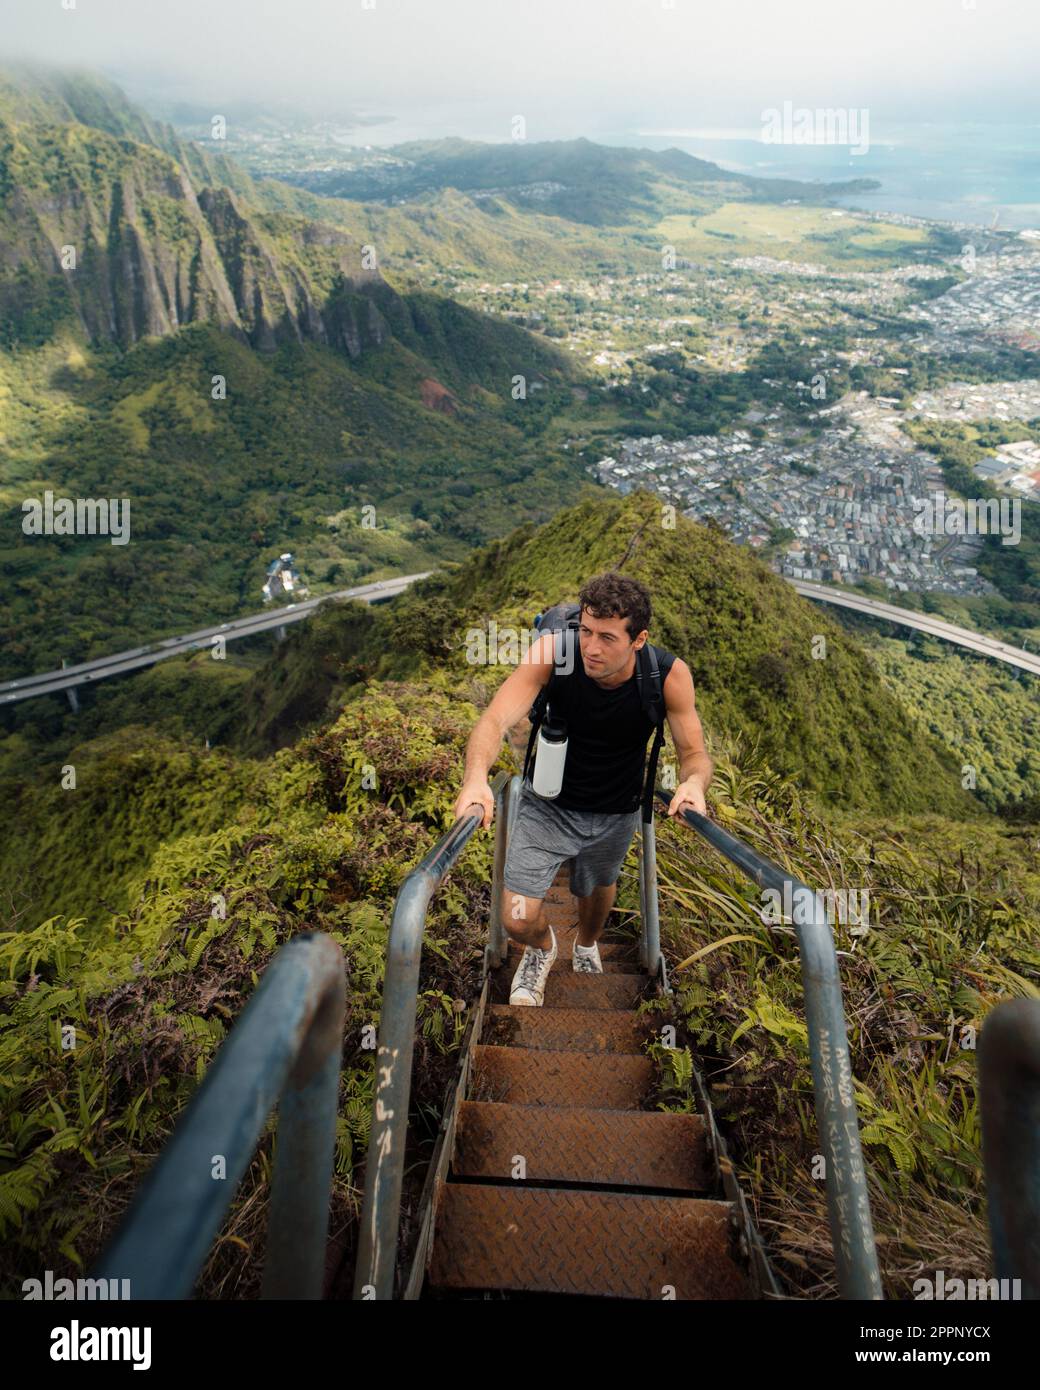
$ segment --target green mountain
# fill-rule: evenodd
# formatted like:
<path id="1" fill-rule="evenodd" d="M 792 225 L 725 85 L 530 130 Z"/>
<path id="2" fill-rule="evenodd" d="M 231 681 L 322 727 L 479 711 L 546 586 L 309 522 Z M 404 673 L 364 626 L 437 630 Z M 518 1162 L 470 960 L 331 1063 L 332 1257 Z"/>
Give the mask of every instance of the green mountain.
<path id="1" fill-rule="evenodd" d="M 137 110 L 115 85 L 87 72 L 20 67 L 0 70 L 0 347 L 37 346 L 68 325 L 92 341 L 127 345 L 199 322 L 210 323 L 265 351 L 285 342 L 315 342 L 357 357 L 396 330 L 387 317 L 412 318 L 421 333 L 428 306 L 409 316 L 407 295 L 395 299 L 380 267 L 385 259 L 396 263 L 396 274 L 414 286 L 409 258 L 516 270 L 537 254 L 548 264 L 586 264 L 590 245 L 577 228 L 562 239 L 557 220 L 527 221 L 498 208 L 489 213 L 451 192 L 421 210 L 370 209 L 335 198 L 320 198 L 279 181 L 254 179 L 234 160 L 187 140 Z M 504 340 L 516 351 L 517 336 Z"/>
<path id="2" fill-rule="evenodd" d="M 59 698 L 4 712 L 0 781 L 8 814 L 0 852 L 4 931 L 0 932 L 0 1291 L 17 1298 L 27 1268 L 80 1274 L 106 1241 L 278 948 L 301 931 L 326 931 L 345 953 L 349 982 L 331 1219 L 349 1267 L 372 1099 L 372 1056 L 359 1039 L 380 1008 L 388 922 L 400 882 L 449 825 L 469 731 L 510 667 L 469 661 L 472 630 L 527 631 L 536 610 L 575 595 L 587 575 L 614 567 L 646 581 L 655 600 L 651 637 L 689 662 L 715 770 L 710 815 L 812 885 L 869 893 L 871 928 L 861 937 L 836 930 L 885 1294 L 908 1298 L 909 1270 L 977 1277 L 988 1257 L 973 1054 L 950 1031 L 976 1029 L 997 1000 L 1039 991 L 1037 825 L 1001 822 L 961 785 L 964 730 L 911 712 L 934 683 L 884 680 L 851 633 L 714 528 L 667 516 L 651 493 L 603 493 L 543 435 L 554 411 L 574 411 L 575 369 L 542 341 L 407 283 L 400 260 L 512 271 L 656 254 L 661 213 L 778 195 L 672 152 L 605 151 L 584 141 L 503 149 L 451 143 L 409 148 L 396 206 L 366 207 L 263 180 L 141 114 L 104 80 L 21 68 L 0 79 L 0 573 L 5 585 L 2 673 L 14 676 L 255 607 L 266 558 L 290 544 L 316 590 L 430 566 L 438 573 L 386 607 L 333 604 L 277 645 L 260 638 L 216 662 L 207 651 L 97 686 L 74 715 Z M 788 1294 L 832 1292 L 833 1256 L 819 1182 L 798 956 L 789 930 L 762 923 L 753 886 L 682 826 L 659 818 L 660 931 L 677 997 L 650 1007 L 677 1030 L 678 1047 L 652 1055 L 665 1105 L 691 1112 L 690 1054 L 709 1060 L 715 1107 Z M 430 906 L 420 983 L 407 1198 L 417 1196 L 474 1001 L 490 892 L 491 836 L 475 835 Z M 273 1135 L 267 1132 L 198 1284 L 203 1298 L 258 1294 Z M 130 498 L 132 543 L 21 534 L 20 501 L 41 491 Z M 639 911 L 633 853 L 619 885 L 619 921 Z M 543 389 L 520 402 L 509 391 L 517 373 Z M 518 769 L 507 745 L 491 771 Z M 74 1028 L 75 1062 L 57 1045 Z"/>
<path id="3" fill-rule="evenodd" d="M 113 342 L 126 347 L 145 337 L 160 336 L 205 321 L 267 352 L 284 342 L 313 342 L 333 347 L 353 358 L 382 345 L 392 332 L 386 314 L 409 318 L 361 246 L 335 227 L 250 206 L 232 187 L 216 184 L 228 165 L 196 157 L 169 133 L 140 117 L 105 84 L 54 78 L 35 89 L 14 83 L 0 83 L 0 188 L 5 194 L 0 220 L 0 340 L 8 346 L 40 344 L 61 325 L 74 324 L 91 344 Z"/>
<path id="4" fill-rule="evenodd" d="M 417 287 L 401 293 L 362 258 L 364 243 L 336 225 L 273 206 L 323 202 L 280 184 L 266 191 L 243 172 L 140 116 L 113 86 L 82 74 L 43 74 L 21 68 L 0 76 L 0 502 L 6 519 L 0 537 L 0 573 L 8 587 L 0 673 L 9 678 L 255 608 L 270 553 L 293 548 L 315 592 L 456 556 L 525 515 L 545 517 L 583 481 L 578 463 L 540 440 L 548 418 L 578 378 L 572 361 L 545 339 Z M 56 496 L 127 498 L 131 517 L 131 544 L 113 547 L 105 537 L 24 536 L 21 505 L 50 489 Z M 516 380 L 533 383 L 529 399 L 513 398 Z"/>
<path id="5" fill-rule="evenodd" d="M 321 194 L 361 200 L 412 199 L 446 187 L 484 196 L 496 194 L 516 204 L 595 226 L 609 226 L 659 218 L 663 204 L 689 209 L 691 198 L 745 198 L 764 201 L 804 198 L 814 201 L 880 186 L 872 179 L 825 184 L 762 178 L 732 172 L 674 148 L 663 151 L 602 146 L 585 138 L 570 140 L 490 144 L 460 139 L 411 142 L 386 149 L 387 162 L 371 167 L 294 175 L 291 181 Z"/>
<path id="6" fill-rule="evenodd" d="M 961 820 L 989 820 L 986 809 L 960 785 L 960 760 L 889 693 L 854 639 L 745 549 L 735 546 L 716 528 L 700 526 L 679 515 L 674 530 L 662 527 L 659 499 L 642 490 L 623 497 L 610 493 L 562 510 L 539 529 L 529 522 L 450 569 L 439 571 L 388 606 L 340 605 L 299 629 L 252 675 L 225 668 L 218 677 L 209 654 L 170 662 L 125 684 L 110 682 L 94 714 L 63 715 L 61 724 L 25 725 L 5 750 L 16 810 L 6 852 L 5 877 L 30 896 L 35 919 L 59 912 L 95 917 L 100 903 L 129 905 L 129 882 L 158 848 L 188 829 L 197 795 L 189 776 L 165 815 L 116 794 L 121 773 L 111 769 L 83 776 L 74 800 L 60 786 L 60 765 L 80 760 L 67 750 L 95 730 L 109 759 L 111 736 L 123 721 L 187 739 L 185 755 L 195 760 L 203 738 L 227 748 L 226 758 L 265 758 L 359 697 L 369 681 L 398 680 L 465 691 L 476 681 L 484 691 L 506 673 L 500 665 L 476 671 L 467 658 L 467 633 L 496 621 L 500 628 L 528 629 L 535 612 L 555 601 L 575 596 L 584 576 L 617 566 L 647 583 L 655 600 L 651 639 L 683 657 L 693 674 L 702 719 L 709 735 L 745 741 L 821 806 L 877 814 L 929 814 Z M 33 728 L 50 737 L 50 756 L 26 755 Z M 41 852 L 51 856 L 54 872 L 37 877 L 31 869 Z M 126 821 L 122 834 L 111 833 L 114 806 Z M 814 642 L 825 635 L 826 658 L 814 659 Z M 140 792 L 150 798 L 146 776 Z"/>
<path id="7" fill-rule="evenodd" d="M 589 237 L 591 229 L 497 197 L 475 199 L 450 187 L 428 193 L 415 205 L 389 207 L 316 194 L 281 180 L 254 177 L 216 141 L 188 141 L 132 104 L 118 86 L 92 71 L 23 65 L 0 65 L 0 190 L 7 256 L 0 260 L 0 303 L 8 303 L 4 335 L 32 342 L 47 334 L 68 295 L 54 297 L 53 273 L 63 246 L 66 232 L 82 238 L 87 227 L 102 249 L 107 245 L 106 215 L 119 195 L 116 230 L 124 229 L 130 266 L 156 252 L 161 265 L 143 271 L 142 293 L 153 323 L 170 319 L 190 301 L 189 287 L 217 302 L 213 312 L 232 322 L 240 314 L 248 331 L 258 313 L 270 325 L 286 306 L 290 323 L 314 321 L 313 296 L 332 275 L 369 285 L 380 276 L 361 264 L 360 247 L 376 247 L 380 270 L 394 283 L 417 284 L 417 266 L 435 267 L 443 273 L 459 265 L 503 275 L 519 275 L 535 262 L 547 273 L 585 272 L 591 263 L 618 268 L 647 257 L 646 249 L 630 238 Z M 235 294 L 235 274 L 246 277 L 245 291 L 258 281 L 266 302 Z M 125 168 L 132 204 L 129 210 L 116 187 Z M 118 299 L 121 277 L 131 273 L 116 262 L 114 292 Z M 66 291 L 72 294 L 71 273 L 65 271 Z M 305 224 L 323 224 L 317 237 Z M 163 248 L 160 231 L 174 244 Z M 107 315 L 93 315 L 104 329 Z M 5 295 L 4 282 L 18 273 Z"/>
<path id="8" fill-rule="evenodd" d="M 0 938 L 0 1066 L 5 1140 L 0 1155 L 0 1289 L 11 1294 L 29 1267 L 76 1275 L 104 1245 L 278 947 L 301 931 L 326 931 L 344 950 L 349 982 L 331 1228 L 343 1231 L 348 1276 L 372 1098 L 372 1056 L 361 1047 L 361 1027 L 379 1014 L 389 916 L 402 879 L 449 825 L 470 729 L 511 666 L 468 662 L 469 628 L 527 629 L 537 608 L 574 594 L 589 574 L 613 566 L 648 583 L 654 600 L 651 637 L 690 662 L 716 775 L 707 800 L 712 817 L 815 886 L 869 891 L 872 928 L 863 939 L 839 935 L 851 1043 L 887 1295 L 906 1297 L 907 1272 L 921 1257 L 950 1271 L 981 1267 L 987 1245 L 971 1055 L 949 1047 L 949 1019 L 977 1027 L 997 999 L 1040 989 L 1034 921 L 1040 894 L 1031 827 L 1001 825 L 960 788 L 960 761 L 882 687 L 855 641 L 743 549 L 682 517 L 669 529 L 653 495 L 591 497 L 540 528 L 525 524 L 381 608 L 340 604 L 300 628 L 252 675 L 200 654 L 108 686 L 42 750 L 9 739 L 3 788 L 9 826 L 0 850 L 9 933 Z M 831 1286 L 833 1263 L 822 1194 L 809 1175 L 815 1135 L 797 956 L 791 934 L 762 924 L 752 885 L 682 827 L 659 818 L 661 929 L 677 999 L 654 1022 L 675 1022 L 680 1056 L 654 1060 L 669 1104 L 694 1105 L 679 1064 L 686 1049 L 708 1056 L 723 1081 L 713 1095 L 742 1179 L 755 1193 L 771 1254 L 789 1291 Z M 410 1180 L 421 1186 L 430 1145 L 473 1005 L 490 890 L 491 835 L 475 835 L 432 902 L 425 941 L 412 1105 L 415 1144 Z M 199 1279 L 201 1297 L 252 1297 L 257 1289 L 268 1192 L 265 1164 L 253 1164 L 227 1219 L 241 1244 L 219 1242 Z M 617 906 L 624 920 L 639 908 L 633 857 L 627 861 Z M 77 1030 L 76 1067 L 56 1047 L 59 1025 Z M 518 767 L 506 744 L 493 771 Z M 813 640 L 824 635 L 827 657 L 813 660 Z"/>

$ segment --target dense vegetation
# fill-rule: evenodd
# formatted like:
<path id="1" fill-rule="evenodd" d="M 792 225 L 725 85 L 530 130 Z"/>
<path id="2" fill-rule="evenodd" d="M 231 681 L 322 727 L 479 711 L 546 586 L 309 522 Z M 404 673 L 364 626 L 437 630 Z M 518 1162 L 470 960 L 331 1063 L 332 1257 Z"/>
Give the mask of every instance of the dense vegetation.
<path id="1" fill-rule="evenodd" d="M 913 1299 L 914 1280 L 942 1268 L 947 1279 L 987 1277 L 991 1271 L 975 1061 L 976 1038 L 990 1009 L 1003 998 L 1040 997 L 1040 956 L 1036 933 L 1040 886 L 1035 850 L 1036 824 L 1014 833 L 980 824 L 970 828 L 933 817 L 817 816 L 795 784 L 738 745 L 716 770 L 713 814 L 723 825 L 810 884 L 867 896 L 870 925 L 834 924 L 855 1088 L 884 1296 Z M 660 829 L 657 842 L 663 937 L 676 998 L 656 1007 L 660 1022 L 676 1021 L 685 1050 L 656 1049 L 671 1087 L 670 1109 L 695 1109 L 690 1074 L 691 1055 L 699 1061 L 784 1292 L 799 1298 L 837 1297 L 824 1187 L 813 1161 L 820 1154 L 795 927 L 763 922 L 757 888 L 695 838 L 670 823 Z"/>
<path id="2" fill-rule="evenodd" d="M 16 1297 L 28 1269 L 81 1271 L 107 1238 L 148 1166 L 278 946 L 300 932 L 320 928 L 343 947 L 350 978 L 331 1229 L 353 1234 L 359 1198 L 357 1172 L 369 1131 L 373 1071 L 361 1030 L 378 1017 L 387 921 L 400 875 L 443 830 L 457 752 L 471 708 L 428 689 L 392 686 L 370 690 L 315 740 L 261 764 L 172 746 L 151 732 L 131 730 L 77 755 L 84 801 L 66 838 L 91 865 L 100 894 L 114 899 L 94 924 L 68 913 L 0 938 L 0 1056 L 4 1138 L 0 1150 L 0 1225 L 3 1231 L 3 1294 Z M 490 866 L 485 842 L 470 851 L 430 915 L 419 1004 L 415 1114 L 410 1141 L 421 1155 L 424 1109 L 441 1098 L 444 1078 L 438 1058 L 458 1042 L 464 1017 L 455 1001 L 473 992 L 480 900 Z M 258 1294 L 274 1126 L 272 1121 L 199 1283 L 203 1296 L 249 1297 Z M 369 760 L 381 770 L 377 792 L 364 791 L 356 767 Z M 63 852 L 60 863 L 40 873 L 66 873 L 73 861 Z M 62 1029 L 75 1028 L 75 1046 L 62 1050 Z M 91 809 L 99 813 L 102 824 L 90 829 Z"/>
<path id="3" fill-rule="evenodd" d="M 335 251 L 367 242 L 440 268 L 513 273 L 528 260 L 591 269 L 655 258 L 670 208 L 678 244 L 757 250 L 726 223 L 684 231 L 680 219 L 763 188 L 715 188 L 687 163 L 530 146 L 522 176 L 552 178 L 561 158 L 596 175 L 565 191 L 574 224 L 492 197 L 426 190 L 412 207 L 368 208 L 261 181 L 137 113 L 105 82 L 22 75 L 0 84 L 0 194 L 22 186 L 38 199 L 28 246 L 56 245 L 68 213 L 165 284 L 167 306 L 195 252 L 219 255 L 232 302 L 144 336 L 129 310 L 110 336 L 92 334 L 90 314 L 107 307 L 104 276 L 77 289 L 0 242 L 5 351 L 0 351 L 5 677 L 91 655 L 256 606 L 265 560 L 289 545 L 316 592 L 391 573 L 439 570 L 389 606 L 332 605 L 281 643 L 255 638 L 216 662 L 206 651 L 91 690 L 76 716 L 57 697 L 6 710 L 0 757 L 7 832 L 0 848 L 0 1247 L 0 1287 L 14 1297 L 27 1270 L 82 1271 L 106 1240 L 278 947 L 304 930 L 325 930 L 343 949 L 350 978 L 331 1228 L 350 1267 L 372 1097 L 372 1060 L 360 1037 L 379 1012 L 387 923 L 399 882 L 449 824 L 469 728 L 509 669 L 466 659 L 471 628 L 527 629 L 539 608 L 574 595 L 587 575 L 614 566 L 645 580 L 655 597 L 651 637 L 689 662 L 716 770 L 711 814 L 813 884 L 870 890 L 872 927 L 864 937 L 838 936 L 886 1293 L 900 1297 L 922 1265 L 977 1276 L 987 1265 L 973 1053 L 961 1041 L 999 998 L 1040 991 L 1037 916 L 1037 737 L 1031 686 L 922 641 L 856 640 L 867 624 L 820 611 L 717 529 L 669 517 L 655 496 L 588 490 L 563 435 L 728 428 L 752 399 L 749 374 L 695 372 L 675 353 L 642 377 L 588 400 L 579 375 L 546 338 L 466 309 L 396 273 L 350 288 L 334 272 Z M 773 1260 L 789 1291 L 816 1297 L 834 1292 L 822 1191 L 809 1175 L 816 1141 L 797 961 L 790 926 L 763 924 L 749 883 L 673 824 L 659 840 L 663 937 L 676 984 L 680 1050 L 653 1049 L 668 1105 L 689 1108 L 692 1054 L 703 1063 Z M 417 1191 L 475 992 L 489 897 L 490 837 L 474 838 L 434 902 L 424 948 L 408 1163 L 410 1192 Z M 271 1124 L 198 1283 L 203 1297 L 254 1297 L 259 1286 L 274 1134 Z M 43 492 L 130 498 L 133 542 L 21 535 L 20 502 Z M 992 561 L 1002 597 L 968 604 L 976 618 L 1035 627 L 1036 537 L 1011 561 Z M 808 344 L 788 334 L 751 359 L 785 391 L 811 366 Z M 883 231 L 867 246 L 838 229 L 819 241 L 824 255 L 894 263 L 902 246 Z M 469 164 L 475 192 L 503 173 L 478 151 L 440 151 Z M 932 438 L 954 484 L 970 461 L 939 431 Z M 621 921 L 639 902 L 631 858 L 618 895 Z M 179 168 L 195 183 L 203 213 L 185 220 Z M 595 227 L 623 207 L 644 229 Z M 121 179 L 139 195 L 136 224 L 122 204 Z M 544 388 L 513 400 L 516 372 Z M 978 766 L 978 795 L 962 786 L 963 763 Z M 324 327 L 357 328 L 350 351 Z M 226 377 L 227 399 L 212 398 L 213 374 Z M 295 243 L 326 222 L 306 254 Z"/>
<path id="4" fill-rule="evenodd" d="M 8 1289 L 28 1263 L 74 1273 L 104 1242 L 278 944 L 311 927 L 330 932 L 345 950 L 351 981 L 332 1218 L 350 1260 L 371 1097 L 371 1061 L 360 1046 L 360 1027 L 377 1016 L 388 911 L 402 876 L 448 824 L 469 728 L 509 668 L 467 661 L 470 628 L 526 629 L 538 608 L 575 592 L 586 574 L 614 565 L 647 581 L 655 597 L 654 638 L 690 661 L 707 734 L 719 763 L 712 812 L 813 882 L 870 886 L 882 925 L 859 944 L 847 969 L 854 1058 L 863 1101 L 886 1275 L 898 1293 L 912 1250 L 957 1262 L 984 1250 L 970 1057 L 947 1048 L 948 1018 L 977 1023 L 999 995 L 1036 989 L 1038 959 L 1026 915 L 1040 888 L 1030 841 L 1037 827 L 1006 827 L 959 787 L 959 763 L 876 680 L 854 642 L 745 551 L 681 517 L 675 531 L 662 525 L 658 500 L 643 492 L 577 505 L 537 531 L 529 523 L 381 608 L 344 605 L 298 630 L 252 673 L 200 657 L 171 660 L 101 701 L 85 744 L 28 750 L 4 789 L 15 833 L 3 846 L 8 936 L 1 937 L 0 1058 L 7 1137 L 0 1161 L 0 1208 Z M 679 1015 L 707 1064 L 731 1066 L 716 1093 L 780 1272 L 812 1294 L 831 1287 L 822 1203 L 804 1162 L 813 1147 L 795 957 L 787 931 L 755 923 L 748 886 L 669 827 L 661 833 L 665 941 L 673 963 L 737 930 L 755 940 L 718 948 L 677 974 Z M 434 906 L 424 959 L 413 1134 L 417 1181 L 476 984 L 481 924 L 488 908 L 490 837 L 473 840 Z M 258 1286 L 271 1151 L 267 1134 L 199 1283 L 204 1296 L 250 1296 Z M 668 1103 L 688 1106 L 688 1056 L 656 1054 Z M 931 864 L 930 844 L 945 857 L 965 845 L 971 854 L 958 878 Z M 76 1027 L 76 1052 L 61 1052 L 60 1024 Z M 618 904 L 622 918 L 633 906 L 631 865 Z M 810 660 L 812 634 L 827 635 L 828 658 Z M 63 787 L 55 758 L 76 771 L 76 788 Z M 150 724 L 115 727 L 136 705 Z"/>
<path id="5" fill-rule="evenodd" d="M 793 331 L 781 331 L 739 371 L 707 370 L 673 349 L 611 384 L 591 380 L 550 336 L 476 312 L 419 284 L 473 282 L 484 272 L 546 275 L 563 268 L 593 277 L 617 268 L 660 271 L 662 239 L 673 236 L 680 253 L 698 233 L 690 215 L 692 191 L 714 221 L 755 213 L 748 251 L 768 248 L 776 235 L 805 235 L 800 251 L 837 262 L 882 264 L 906 254 L 905 232 L 821 228 L 818 210 L 763 205 L 771 181 L 747 180 L 717 187 L 714 168 L 673 152 L 610 151 L 588 143 L 414 150 L 415 168 L 434 181 L 464 167 L 475 191 L 509 164 L 518 179 L 558 165 L 583 188 L 625 186 L 631 220 L 602 227 L 499 199 L 474 201 L 448 186 L 415 206 L 382 207 L 325 198 L 249 174 L 209 141 L 204 149 L 136 110 L 115 86 L 89 74 L 13 67 L 0 72 L 0 180 L 21 193 L 0 208 L 0 501 L 8 519 L 0 538 L 0 574 L 6 586 L 0 679 L 81 659 L 254 609 L 270 556 L 290 547 L 314 594 L 454 558 L 527 518 L 540 523 L 581 493 L 589 452 L 636 433 L 712 433 L 732 428 L 755 401 L 790 410 L 795 431 L 817 433 L 821 424 L 793 387 L 811 372 L 815 348 Z M 129 499 L 132 542 L 115 547 L 102 537 L 25 537 L 20 507 L 49 489 L 55 494 Z M 944 251 L 943 237 L 913 234 L 914 253 L 929 261 Z M 77 270 L 61 271 L 54 248 L 77 246 Z M 378 269 L 359 270 L 365 245 L 377 252 Z M 224 378 L 227 399 L 213 399 L 215 377 Z M 654 294 L 675 295 L 663 276 Z M 835 367 L 830 390 L 846 384 Z"/>
<path id="6" fill-rule="evenodd" d="M 355 365 L 330 348 L 301 344 L 260 356 L 226 333 L 201 324 L 171 337 L 89 356 L 67 341 L 17 358 L 0 354 L 2 497 L 7 519 L 0 542 L 0 570 L 6 589 L 0 670 L 7 678 L 97 655 L 258 608 L 264 570 L 272 555 L 291 548 L 314 593 L 389 574 L 415 573 L 505 529 L 518 514 L 541 519 L 580 487 L 580 465 L 540 440 L 553 390 L 525 401 L 511 399 L 511 373 L 550 368 L 547 352 L 521 331 L 431 298 L 402 311 L 396 337 Z M 21 527 L 23 499 L 42 498 L 48 488 L 57 496 L 130 499 L 130 543 L 114 546 L 106 536 L 24 535 Z M 423 404 L 421 382 L 434 376 L 454 397 L 450 414 Z M 216 371 L 226 379 L 226 399 L 213 400 L 211 381 Z M 489 470 L 497 476 L 494 490 L 483 486 Z"/>
<path id="7" fill-rule="evenodd" d="M 942 743 L 960 756 L 966 774 L 975 776 L 977 797 L 995 813 L 1013 819 L 1040 819 L 1040 719 L 1035 676 L 921 633 L 850 610 L 829 609 L 835 620 L 850 633 L 869 656 L 881 680 L 904 706 L 920 711 L 922 722 Z M 952 621 L 963 622 L 964 613 L 956 610 L 942 614 Z M 1035 650 L 1040 640 L 1040 628 L 1030 638 L 1029 649 Z M 1033 801 L 1033 814 L 1025 814 L 1024 802 Z"/>

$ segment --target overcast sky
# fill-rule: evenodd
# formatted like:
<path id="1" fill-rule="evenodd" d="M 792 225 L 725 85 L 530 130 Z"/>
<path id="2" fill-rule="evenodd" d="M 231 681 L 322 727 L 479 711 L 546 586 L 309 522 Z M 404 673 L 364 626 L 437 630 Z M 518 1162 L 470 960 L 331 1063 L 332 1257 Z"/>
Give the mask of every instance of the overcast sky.
<path id="1" fill-rule="evenodd" d="M 903 122 L 967 120 L 1040 125 L 1036 93 L 1040 30 L 1040 0 L 798 0 L 402 0 L 63 0 L 0 0 L 0 57 L 28 57 L 98 67 L 143 97 L 194 99 L 214 109 L 245 99 L 301 103 L 319 100 L 343 111 L 360 110 L 406 119 L 409 134 L 461 134 L 484 138 L 509 138 L 512 116 L 525 116 L 528 139 L 561 138 L 624 127 L 649 130 L 758 129 L 763 109 L 782 106 L 868 108 L 872 129 Z"/>

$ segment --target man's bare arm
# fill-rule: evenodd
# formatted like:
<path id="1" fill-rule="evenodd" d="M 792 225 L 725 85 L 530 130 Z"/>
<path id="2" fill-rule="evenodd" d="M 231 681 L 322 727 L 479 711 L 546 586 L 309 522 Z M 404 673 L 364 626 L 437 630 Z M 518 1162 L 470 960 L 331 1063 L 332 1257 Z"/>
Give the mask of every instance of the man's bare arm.
<path id="1" fill-rule="evenodd" d="M 680 781 L 668 809 L 668 815 L 676 814 L 684 804 L 703 814 L 707 814 L 705 795 L 713 777 L 714 763 L 706 750 L 702 725 L 696 709 L 694 684 L 688 665 L 677 657 L 667 675 L 664 686 L 667 717 L 680 766 L 679 773 Z"/>
<path id="2" fill-rule="evenodd" d="M 487 779 L 488 770 L 497 758 L 505 735 L 529 710 L 539 692 L 548 681 L 553 667 L 554 640 L 551 633 L 545 633 L 530 648 L 526 655 L 500 686 L 494 697 L 473 728 L 467 744 L 463 785 L 454 807 L 454 815 L 458 819 L 474 801 L 484 807 L 483 827 L 490 825 L 493 817 L 494 801 Z"/>

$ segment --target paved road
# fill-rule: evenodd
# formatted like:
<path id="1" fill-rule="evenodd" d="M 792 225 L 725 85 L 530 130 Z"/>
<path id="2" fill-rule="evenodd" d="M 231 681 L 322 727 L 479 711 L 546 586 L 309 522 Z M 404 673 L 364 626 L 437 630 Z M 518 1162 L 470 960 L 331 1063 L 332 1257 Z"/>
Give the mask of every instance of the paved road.
<path id="1" fill-rule="evenodd" d="M 349 597 L 369 601 L 391 597 L 431 571 L 349 588 L 278 609 L 267 611 L 58 670 L 0 683 L 0 704 L 8 704 L 35 697 L 73 689 L 157 663 L 166 657 L 213 645 L 215 637 L 231 641 L 309 618 L 321 604 Z M 790 578 L 788 582 L 802 595 L 876 616 L 923 631 L 1040 676 L 1040 656 L 947 622 L 936 615 L 918 613 L 831 586 Z"/>
<path id="2" fill-rule="evenodd" d="M 212 648 L 216 637 L 231 641 L 304 620 L 313 614 L 321 604 L 340 599 L 353 598 L 368 602 L 396 595 L 409 585 L 432 572 L 424 572 L 358 586 L 202 629 L 177 637 L 173 637 L 59 670 L 0 683 L 0 704 L 6 704 L 95 683 L 100 680 L 154 664 L 170 656 L 205 647 Z"/>
<path id="3" fill-rule="evenodd" d="M 945 621 L 937 615 L 915 612 L 871 598 L 839 589 L 834 586 L 789 578 L 789 583 L 802 595 L 866 613 L 917 629 L 1035 674 L 1040 674 L 1040 655 L 1016 647 Z"/>

